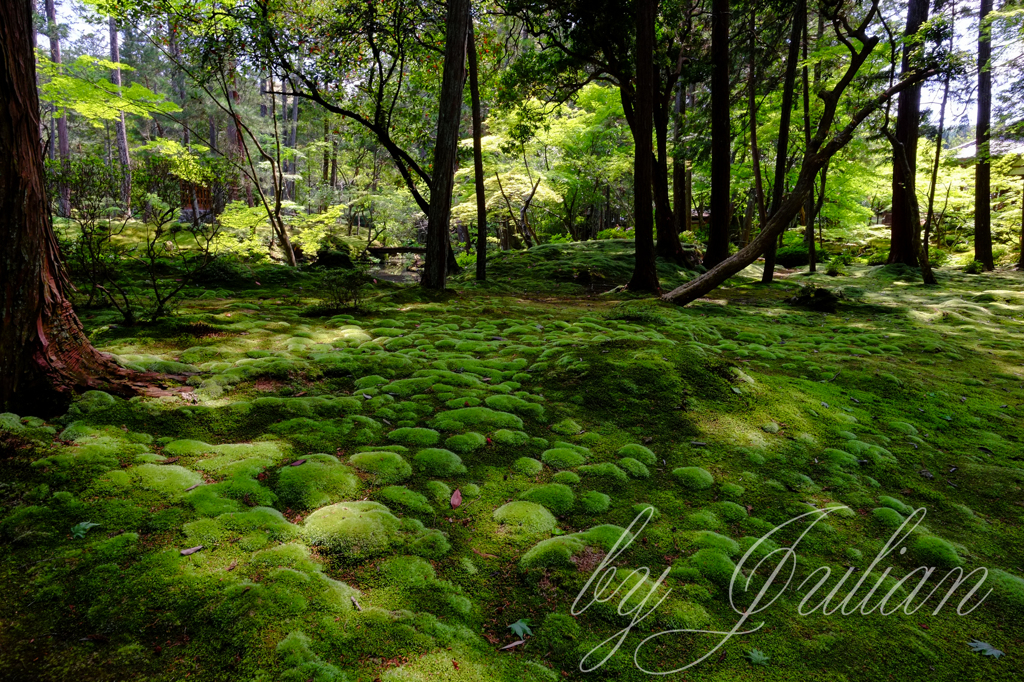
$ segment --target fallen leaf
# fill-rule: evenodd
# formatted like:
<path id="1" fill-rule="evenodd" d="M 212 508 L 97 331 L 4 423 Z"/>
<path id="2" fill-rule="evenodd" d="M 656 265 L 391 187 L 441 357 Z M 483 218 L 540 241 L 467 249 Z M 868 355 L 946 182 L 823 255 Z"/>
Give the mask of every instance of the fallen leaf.
<path id="1" fill-rule="evenodd" d="M 205 548 L 205 547 L 201 545 L 194 547 L 190 548 L 181 550 L 180 553 L 181 556 L 188 556 L 197 552 Z"/>
<path id="2" fill-rule="evenodd" d="M 226 571 L 231 571 L 235 569 L 237 566 L 237 560 L 233 560 L 231 564 L 227 567 Z"/>
<path id="3" fill-rule="evenodd" d="M 450 502 L 453 509 L 457 508 L 461 505 L 462 501 L 462 495 L 460 489 L 457 488 L 452 495 Z"/>
<path id="4" fill-rule="evenodd" d="M 455 670 L 459 670 L 459 666 L 458 662 L 454 659 L 452 659 L 452 663 Z"/>
<path id="5" fill-rule="evenodd" d="M 525 640 L 519 640 L 500 648 L 499 651 L 507 650 L 521 645 L 525 644 Z"/>
<path id="6" fill-rule="evenodd" d="M 304 459 L 300 459 L 291 463 L 290 466 L 298 466 L 306 462 L 308 460 Z"/>
<path id="7" fill-rule="evenodd" d="M 160 462 L 159 464 L 164 465 L 173 463 L 179 461 L 180 457 L 171 457 L 173 458 L 168 458 Z"/>
<path id="8" fill-rule="evenodd" d="M 497 556 L 490 554 L 485 553 L 475 548 L 472 548 L 472 551 L 478 555 L 486 559 L 494 559 L 498 558 Z"/>
<path id="9" fill-rule="evenodd" d="M 185 492 L 188 492 L 203 485 L 203 483 L 196 483 L 185 490 Z"/>

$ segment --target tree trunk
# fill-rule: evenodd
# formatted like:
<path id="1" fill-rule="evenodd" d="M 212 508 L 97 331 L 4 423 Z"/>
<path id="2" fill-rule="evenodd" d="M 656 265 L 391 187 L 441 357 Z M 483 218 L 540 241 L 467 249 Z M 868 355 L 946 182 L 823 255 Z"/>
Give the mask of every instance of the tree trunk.
<path id="1" fill-rule="evenodd" d="M 989 153 L 992 95 L 991 58 L 991 37 L 986 19 L 992 9 L 992 0 L 981 0 L 979 15 L 980 19 L 978 53 L 979 78 L 978 83 L 978 117 L 976 129 L 975 228 L 975 260 L 981 262 L 986 270 L 994 269 L 991 228 L 991 170 Z"/>
<path id="2" fill-rule="evenodd" d="M 653 195 L 655 206 L 655 222 L 657 229 L 656 255 L 679 264 L 684 264 L 684 255 L 679 238 L 676 219 L 673 213 L 669 188 L 669 177 L 667 148 L 668 126 L 671 111 L 668 96 L 662 97 L 659 92 L 657 98 L 652 91 L 653 123 L 657 146 L 652 162 Z M 652 57 L 652 88 L 656 83 L 658 76 L 654 71 Z M 655 0 L 655 13 L 657 10 L 657 0 Z"/>
<path id="3" fill-rule="evenodd" d="M 466 59 L 467 37 L 470 21 L 470 0 L 449 0 L 447 11 L 444 66 L 438 112 L 438 126 L 434 152 L 432 184 L 428 216 L 425 262 L 420 284 L 427 288 L 441 290 L 445 288 L 450 247 L 449 240 L 449 224 L 463 91 L 466 77 Z"/>
<path id="4" fill-rule="evenodd" d="M 750 29 L 748 79 L 748 104 L 750 127 L 752 161 L 754 180 L 754 189 L 759 225 L 763 228 L 767 222 L 767 214 L 761 164 L 761 156 L 757 140 L 756 72 L 755 23 L 755 16 L 752 11 Z M 743 246 L 747 243 L 745 238 Z"/>
<path id="5" fill-rule="evenodd" d="M 297 96 L 293 95 L 291 122 L 290 124 L 286 146 L 290 149 L 295 150 L 297 143 L 297 133 L 299 110 L 298 104 L 300 99 Z M 286 192 L 289 199 L 295 201 L 295 179 L 286 180 Z M 293 153 L 292 159 L 289 164 L 290 173 L 293 175 L 297 174 L 297 159 Z M 285 113 L 287 118 L 287 110 Z"/>
<path id="6" fill-rule="evenodd" d="M 330 162 L 331 151 L 328 145 L 330 137 L 329 122 L 325 114 L 324 123 L 324 147 L 321 174 L 321 185 L 328 185 Z"/>
<path id="7" fill-rule="evenodd" d="M 653 167 L 652 133 L 654 112 L 653 92 L 654 88 L 654 76 L 653 59 L 655 20 L 657 0 L 637 0 L 637 36 L 634 155 L 634 199 L 635 267 L 627 288 L 632 291 L 655 292 L 660 291 L 657 273 L 653 237 L 654 217 L 652 213 Z"/>
<path id="8" fill-rule="evenodd" d="M 130 214 L 131 192 L 132 179 L 128 144 L 124 111 L 120 111 L 116 123 L 116 135 L 119 158 L 122 170 L 121 185 L 121 206 L 125 215 Z M 120 63 L 118 31 L 115 20 L 112 16 L 108 18 L 110 41 L 110 58 L 112 62 Z M 116 86 L 119 97 L 121 94 L 121 68 L 114 68 L 111 73 L 111 81 Z"/>
<path id="9" fill-rule="evenodd" d="M 894 157 L 892 187 L 892 209 L 890 250 L 887 263 L 901 263 L 914 267 L 918 266 L 918 255 L 913 243 L 920 230 L 920 223 L 913 224 L 913 214 L 919 214 L 916 190 L 916 161 L 920 114 L 920 86 L 903 91 L 899 97 L 895 136 L 901 148 L 898 152 L 894 148 L 894 155 L 905 154 L 907 164 Z M 909 0 L 907 22 L 904 36 L 911 36 L 917 33 L 928 16 L 929 0 Z M 913 46 L 904 45 L 901 66 L 901 78 L 912 68 L 910 63 Z"/>
<path id="10" fill-rule="evenodd" d="M 675 217 L 677 233 L 688 230 L 688 219 L 690 211 L 686 189 L 686 162 L 682 147 L 681 132 L 681 120 L 685 110 L 685 84 L 680 80 L 675 98 L 673 140 L 674 145 L 673 162 L 673 212 Z"/>
<path id="11" fill-rule="evenodd" d="M 469 45 L 467 50 L 472 108 L 475 191 L 477 207 L 477 234 L 476 279 L 482 281 L 486 279 L 487 241 L 487 214 L 482 155 L 482 121 L 479 90 L 478 69 L 475 34 L 471 21 L 468 32 Z"/>
<path id="12" fill-rule="evenodd" d="M 56 64 L 62 64 L 61 48 L 54 0 L 45 0 L 45 9 L 48 22 L 48 35 L 50 43 L 51 61 Z M 70 151 L 66 110 L 62 109 L 61 114 L 56 120 L 57 138 L 58 142 L 57 150 L 61 164 L 66 168 L 70 159 Z M 70 187 L 64 182 L 58 187 L 59 197 L 59 215 L 63 217 L 70 217 Z"/>
<path id="13" fill-rule="evenodd" d="M 930 181 L 926 216 L 923 230 L 924 234 L 921 246 L 920 258 L 922 266 L 922 273 L 926 269 L 931 273 L 929 248 L 932 228 L 934 220 L 934 201 L 943 143 L 945 113 L 948 101 L 950 85 L 950 79 L 948 75 L 944 80 L 942 101 L 940 105 L 939 120 L 936 142 L 936 149 L 932 169 Z M 952 34 L 949 39 L 951 48 L 953 39 Z M 955 4 L 951 14 L 955 17 Z"/>
<path id="14" fill-rule="evenodd" d="M 776 152 L 776 164 L 772 189 L 773 193 L 769 217 L 769 222 L 782 204 L 786 186 L 786 176 L 788 157 L 788 144 L 795 86 L 796 67 L 799 55 L 799 39 L 805 23 L 804 16 L 806 9 L 806 0 L 800 0 L 793 17 L 793 22 L 788 51 L 784 84 L 779 135 Z M 762 283 L 769 283 L 773 282 L 777 244 L 773 239 L 765 247 Z M 784 230 L 777 235 L 781 239 Z"/>
<path id="15" fill-rule="evenodd" d="M 805 12 L 803 27 L 803 37 L 802 46 L 804 65 L 802 69 L 803 111 L 804 137 L 804 148 L 809 149 L 811 142 L 810 91 L 809 71 L 806 63 L 808 55 L 809 32 L 807 26 L 807 16 Z M 809 272 L 816 272 L 815 233 L 815 207 L 813 189 L 808 195 L 807 204 L 805 209 L 806 215 L 806 226 L 804 236 L 804 242 L 808 250 Z"/>
<path id="16" fill-rule="evenodd" d="M 0 100 L 8 104 L 0 108 L 0 280 L 4 286 L 0 288 L 0 410 L 16 410 L 20 415 L 35 414 L 48 417 L 63 411 L 76 390 L 103 389 L 127 396 L 138 394 L 137 388 L 127 382 L 128 372 L 92 347 L 65 294 L 70 286 L 62 267 L 45 194 L 42 150 L 39 141 L 39 105 L 34 61 L 31 43 L 33 31 L 29 1 L 0 3 Z"/>
<path id="17" fill-rule="evenodd" d="M 711 177 L 711 220 L 704 262 L 705 267 L 712 267 L 727 258 L 729 242 L 728 206 L 730 201 L 731 148 L 730 109 L 730 89 L 729 28 L 730 13 L 729 0 L 712 0 L 712 20 L 711 149 L 712 162 Z"/>

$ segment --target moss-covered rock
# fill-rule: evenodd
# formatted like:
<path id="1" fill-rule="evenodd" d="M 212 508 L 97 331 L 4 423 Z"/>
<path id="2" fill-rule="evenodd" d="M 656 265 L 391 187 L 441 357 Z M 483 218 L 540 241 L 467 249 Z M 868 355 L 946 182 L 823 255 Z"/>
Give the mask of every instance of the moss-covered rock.
<path id="1" fill-rule="evenodd" d="M 304 534 L 310 544 L 319 547 L 324 551 L 346 559 L 359 560 L 384 554 L 402 542 L 401 523 L 386 506 L 375 502 L 364 501 L 339 503 L 316 510 L 305 520 Z"/>
<path id="2" fill-rule="evenodd" d="M 549 531 L 557 525 L 556 519 L 549 511 L 538 503 L 525 501 L 514 501 L 501 506 L 493 513 L 493 518 L 503 527 L 515 533 L 541 533 Z"/>
<path id="3" fill-rule="evenodd" d="M 412 476 L 412 466 L 397 453 L 383 451 L 370 451 L 355 454 L 349 458 L 349 462 L 353 467 L 370 475 L 375 484 L 383 485 L 400 482 Z"/>

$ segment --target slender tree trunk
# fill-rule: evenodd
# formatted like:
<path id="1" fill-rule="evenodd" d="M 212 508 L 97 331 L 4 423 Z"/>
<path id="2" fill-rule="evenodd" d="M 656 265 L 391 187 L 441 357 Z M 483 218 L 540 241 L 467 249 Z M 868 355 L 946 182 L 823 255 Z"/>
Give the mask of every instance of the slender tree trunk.
<path id="1" fill-rule="evenodd" d="M 767 214 L 761 164 L 761 156 L 757 138 L 757 128 L 758 124 L 756 100 L 756 44 L 755 40 L 756 32 L 755 16 L 752 11 L 750 26 L 748 79 L 748 105 L 750 124 L 752 167 L 754 178 L 754 189 L 759 226 L 763 229 L 767 222 Z"/>
<path id="2" fill-rule="evenodd" d="M 704 262 L 705 267 L 712 267 L 725 259 L 729 250 L 729 226 L 728 219 L 730 196 L 731 150 L 730 102 L 731 87 L 730 82 L 729 31 L 730 11 L 729 0 L 711 0 L 712 24 L 711 147 L 712 164 L 711 175 L 711 220 Z"/>
<path id="3" fill-rule="evenodd" d="M 654 70 L 653 61 L 655 18 L 657 9 L 657 0 L 637 0 L 637 51 L 636 64 L 634 182 L 635 267 L 627 288 L 633 291 L 654 292 L 660 291 L 656 267 L 655 252 L 653 236 L 654 220 L 652 213 L 653 175 L 653 158 L 652 141 L 654 110 Z"/>
<path id="4" fill-rule="evenodd" d="M 930 181 L 926 216 L 923 230 L 924 234 L 921 246 L 920 257 L 923 274 L 926 270 L 931 274 L 929 247 L 934 215 L 934 203 L 938 172 L 941 160 L 944 130 L 944 119 L 948 100 L 950 81 L 948 76 L 944 79 L 943 94 L 940 106 L 939 121 L 936 143 L 936 149 L 932 169 Z M 930 276 L 934 281 L 934 274 Z"/>
<path id="5" fill-rule="evenodd" d="M 993 7 L 992 0 L 981 0 L 979 17 L 980 21 L 978 51 L 978 116 L 976 130 L 975 227 L 975 260 L 981 262 L 986 270 L 994 269 L 991 228 L 991 184 L 990 147 L 989 143 L 990 135 L 992 101 L 991 46 L 990 26 L 986 20 Z"/>
<path id="6" fill-rule="evenodd" d="M 62 268 L 45 193 L 42 149 L 39 143 L 39 106 L 34 60 L 31 45 L 33 29 L 29 1 L 0 2 L 0 100 L 6 103 L 0 109 L 0 283 L 0 320 L 0 410 L 51 417 L 65 409 L 74 392 L 98 388 L 131 397 L 139 391 L 127 381 L 128 373 L 92 347 L 66 295 L 71 287 Z"/>
<path id="7" fill-rule="evenodd" d="M 128 144 L 124 111 L 120 111 L 116 123 L 116 136 L 119 158 L 122 170 L 121 185 L 121 204 L 123 212 L 127 215 L 131 213 L 131 191 L 132 177 Z M 110 41 L 110 58 L 112 62 L 120 63 L 118 29 L 115 20 L 112 16 L 108 18 Z M 121 94 L 121 68 L 114 68 L 111 73 L 111 81 L 116 86 L 119 97 Z"/>
<path id="8" fill-rule="evenodd" d="M 1024 177 L 1022 177 L 1021 208 L 1022 208 L 1021 217 L 1020 249 L 1020 253 L 1018 263 L 1016 267 L 1017 270 L 1024 270 Z"/>
<path id="9" fill-rule="evenodd" d="M 786 175 L 789 150 L 789 135 L 795 85 L 796 67 L 799 56 L 799 47 L 800 35 L 805 22 L 806 0 L 800 0 L 794 14 L 786 65 L 779 136 L 777 143 L 776 160 L 771 207 L 769 211 L 769 221 L 783 203 L 786 186 Z M 764 254 L 764 267 L 762 282 L 769 283 L 773 282 L 777 244 L 773 239 L 766 247 Z M 782 237 L 784 231 L 777 236 Z"/>
<path id="10" fill-rule="evenodd" d="M 682 144 L 682 132 L 681 119 L 684 114 L 685 84 L 680 80 L 674 101 L 673 141 L 674 145 L 673 164 L 673 212 L 675 217 L 677 233 L 688 230 L 687 220 L 690 210 L 686 194 L 686 168 L 687 164 Z"/>
<path id="11" fill-rule="evenodd" d="M 450 253 L 449 224 L 454 178 L 463 90 L 465 86 L 467 37 L 470 21 L 470 0 L 449 0 L 447 10 L 444 64 L 438 114 L 438 127 L 434 152 L 433 172 L 428 218 L 425 262 L 420 284 L 427 288 L 441 290 L 445 288 Z"/>
<path id="12" fill-rule="evenodd" d="M 329 174 L 331 150 L 328 144 L 330 138 L 329 121 L 325 115 L 324 122 L 324 149 L 322 162 L 321 185 L 327 185 L 329 178 Z"/>
<path id="13" fill-rule="evenodd" d="M 891 236 L 888 263 L 901 263 L 914 267 L 918 266 L 918 255 L 913 243 L 920 230 L 920 223 L 913 224 L 913 214 L 919 214 L 916 190 L 916 169 L 917 141 L 919 134 L 920 104 L 920 86 L 903 90 L 899 97 L 895 136 L 902 149 L 894 154 L 905 154 L 907 164 L 895 159 L 893 164 Z M 909 0 L 907 22 L 904 36 L 911 36 L 917 33 L 928 16 L 929 0 Z M 905 45 L 902 53 L 901 79 L 912 67 L 910 63 L 913 46 Z"/>
<path id="14" fill-rule="evenodd" d="M 48 35 L 50 43 L 51 61 L 56 64 L 62 64 L 60 40 L 54 0 L 45 0 L 45 9 L 48 22 Z M 70 150 L 66 109 L 61 109 L 61 115 L 56 119 L 57 141 L 57 151 L 61 163 L 66 169 L 70 161 Z M 59 215 L 63 217 L 70 217 L 70 187 L 65 183 L 61 183 L 58 188 L 59 196 Z"/>
<path id="15" fill-rule="evenodd" d="M 810 90 L 809 72 L 806 62 L 808 58 L 808 52 L 809 32 L 807 26 L 807 17 L 805 12 L 804 21 L 802 51 L 805 64 L 802 69 L 804 144 L 805 150 L 810 148 L 811 140 Z M 809 272 L 816 272 L 815 233 L 815 205 L 813 191 L 808 194 L 806 209 L 806 227 L 804 237 L 804 242 L 808 250 L 809 266 Z"/>
<path id="16" fill-rule="evenodd" d="M 683 265 L 684 255 L 679 238 L 676 219 L 673 213 L 669 188 L 669 177 L 667 148 L 668 126 L 671 111 L 668 96 L 652 93 L 654 132 L 657 146 L 652 161 L 653 196 L 655 205 L 655 224 L 657 228 L 656 255 Z M 657 74 L 652 74 L 652 87 L 658 79 Z M 655 0 L 655 11 L 657 11 L 657 0 Z"/>
<path id="17" fill-rule="evenodd" d="M 478 67 L 474 28 L 471 21 L 468 31 L 469 45 L 467 51 L 471 96 L 473 131 L 473 143 L 475 190 L 477 209 L 477 232 L 476 279 L 482 281 L 486 279 L 487 241 L 487 214 L 482 155 L 482 120 L 480 102 L 478 75 Z"/>

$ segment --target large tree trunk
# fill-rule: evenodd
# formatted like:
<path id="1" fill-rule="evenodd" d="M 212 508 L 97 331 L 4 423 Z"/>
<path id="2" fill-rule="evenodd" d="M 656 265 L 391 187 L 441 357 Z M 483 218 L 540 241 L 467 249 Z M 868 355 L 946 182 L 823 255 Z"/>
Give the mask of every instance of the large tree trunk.
<path id="1" fill-rule="evenodd" d="M 136 394 L 138 389 L 127 382 L 128 373 L 92 347 L 65 294 L 69 286 L 61 263 L 44 190 L 42 149 L 39 143 L 39 104 L 31 40 L 33 32 L 29 0 L 0 2 L 0 100 L 6 104 L 0 107 L 0 292 L 0 410 L 49 416 L 62 412 L 76 390 L 103 389 L 127 396 Z"/>
<path id="2" fill-rule="evenodd" d="M 660 94 L 655 98 L 652 92 L 653 122 L 657 144 L 656 155 L 652 158 L 653 194 L 655 205 L 655 222 L 657 229 L 656 255 L 682 265 L 685 261 L 677 227 L 677 223 L 672 209 L 669 185 L 668 155 L 667 150 L 668 124 L 670 116 L 670 91 L 664 97 Z M 657 78 L 657 74 L 653 73 L 653 57 L 652 59 L 652 87 Z"/>
<path id="3" fill-rule="evenodd" d="M 914 216 L 919 214 L 916 190 L 916 163 L 920 113 L 920 86 L 903 91 L 899 96 L 895 138 L 901 149 L 894 149 L 892 189 L 892 213 L 889 263 L 901 263 L 914 267 L 918 266 L 918 256 L 914 243 L 920 229 L 920 223 L 914 223 Z M 928 17 L 929 0 L 909 0 L 907 22 L 904 36 L 910 36 L 916 34 Z M 911 69 L 910 60 L 913 46 L 905 45 L 902 53 L 901 78 Z M 902 162 L 899 155 L 905 155 L 907 164 Z"/>
<path id="4" fill-rule="evenodd" d="M 444 65 L 438 115 L 438 127 L 434 150 L 433 173 L 428 217 L 425 262 L 420 284 L 427 288 L 441 290 L 445 288 L 448 262 L 450 252 L 449 235 L 450 206 L 453 189 L 463 92 L 466 76 L 466 51 L 470 17 L 470 0 L 448 0 Z"/>
<path id="5" fill-rule="evenodd" d="M 806 9 L 806 0 L 800 0 L 793 17 L 793 22 L 788 51 L 784 84 L 779 136 L 776 151 L 776 165 L 772 190 L 773 192 L 771 206 L 769 212 L 769 222 L 782 204 L 786 186 L 786 175 L 789 151 L 788 144 L 795 86 L 796 68 L 799 55 L 799 39 L 805 23 L 804 17 Z M 764 266 L 762 282 L 769 283 L 773 282 L 777 244 L 774 240 L 767 244 L 764 254 Z M 778 236 L 783 236 L 781 231 Z"/>
<path id="6" fill-rule="evenodd" d="M 121 185 L 121 208 L 126 216 L 130 213 L 132 179 L 129 152 L 124 111 L 120 111 L 116 124 L 116 135 L 119 158 L 122 170 Z M 112 62 L 120 63 L 117 23 L 112 16 L 108 18 L 110 41 L 110 58 Z M 121 68 L 114 68 L 111 73 L 112 82 L 117 88 L 118 95 L 121 95 Z"/>
<path id="7" fill-rule="evenodd" d="M 978 85 L 978 117 L 976 129 L 975 228 L 975 260 L 981 262 L 986 270 L 994 270 L 991 229 L 991 169 L 989 155 L 990 149 L 989 145 L 991 118 L 992 90 L 991 63 L 991 38 L 986 18 L 992 10 L 992 0 L 981 0 L 978 57 L 979 76 Z"/>
<path id="8" fill-rule="evenodd" d="M 57 64 L 61 64 L 62 60 L 59 33 L 54 0 L 45 0 L 45 9 L 48 22 L 48 35 L 50 43 L 51 61 Z M 70 150 L 66 110 L 62 109 L 61 114 L 57 119 L 56 123 L 58 144 L 57 148 L 61 164 L 65 167 L 69 164 Z M 58 187 L 59 197 L 59 215 L 63 217 L 70 217 L 70 187 L 64 182 Z"/>
<path id="9" fill-rule="evenodd" d="M 655 19 L 657 0 L 637 0 L 637 42 L 634 140 L 635 262 L 634 271 L 628 285 L 629 290 L 649 292 L 660 291 L 656 267 L 653 233 L 654 219 L 652 212 L 653 166 L 652 134 L 654 111 L 654 77 L 653 58 Z"/>
<path id="10" fill-rule="evenodd" d="M 728 0 L 712 0 L 712 26 L 711 145 L 712 166 L 711 173 L 711 219 L 704 262 L 705 266 L 711 267 L 723 261 L 728 255 L 731 154 L 729 30 L 730 9 Z"/>
<path id="11" fill-rule="evenodd" d="M 470 21 L 468 38 L 469 44 L 467 52 L 472 106 L 474 171 L 477 210 L 476 279 L 481 281 L 486 279 L 487 242 L 487 214 L 482 155 L 482 121 L 479 90 L 477 55 L 474 29 Z"/>

